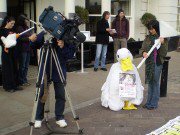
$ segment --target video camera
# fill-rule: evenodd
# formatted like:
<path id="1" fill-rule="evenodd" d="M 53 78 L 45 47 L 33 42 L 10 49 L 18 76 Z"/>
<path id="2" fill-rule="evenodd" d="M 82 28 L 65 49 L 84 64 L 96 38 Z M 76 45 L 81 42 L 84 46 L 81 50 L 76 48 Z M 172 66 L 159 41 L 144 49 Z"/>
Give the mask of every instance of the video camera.
<path id="1" fill-rule="evenodd" d="M 82 24 L 83 21 L 75 14 L 73 19 L 68 19 L 59 12 L 56 12 L 54 11 L 52 6 L 47 7 L 49 8 L 44 9 L 44 10 L 40 16 L 39 18 L 39 22 L 41 23 L 43 28 L 47 31 L 54 37 L 57 39 L 62 40 L 67 43 L 70 44 L 72 44 L 79 45 L 79 44 L 84 42 L 86 38 L 84 34 L 83 33 L 79 31 L 78 26 Z"/>

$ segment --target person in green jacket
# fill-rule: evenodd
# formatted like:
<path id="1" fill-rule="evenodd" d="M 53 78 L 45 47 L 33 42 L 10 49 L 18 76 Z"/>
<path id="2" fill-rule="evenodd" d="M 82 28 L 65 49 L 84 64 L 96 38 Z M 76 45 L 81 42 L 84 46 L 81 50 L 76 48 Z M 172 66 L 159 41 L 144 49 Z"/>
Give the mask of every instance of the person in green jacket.
<path id="1" fill-rule="evenodd" d="M 158 107 L 158 103 L 160 95 L 160 77 L 163 65 L 164 59 L 165 55 L 166 56 L 168 48 L 167 40 L 161 37 L 160 38 L 159 22 L 156 20 L 151 20 L 148 24 L 147 29 L 148 27 L 149 33 L 149 35 L 147 35 L 142 45 L 141 52 L 144 58 L 147 58 L 145 62 L 145 83 L 148 84 L 148 94 L 146 104 L 142 107 L 145 108 L 146 108 L 150 110 L 156 109 Z M 152 53 L 148 56 L 147 53 L 151 48 L 154 44 L 156 39 L 160 39 L 161 44 L 160 48 L 155 48 Z"/>

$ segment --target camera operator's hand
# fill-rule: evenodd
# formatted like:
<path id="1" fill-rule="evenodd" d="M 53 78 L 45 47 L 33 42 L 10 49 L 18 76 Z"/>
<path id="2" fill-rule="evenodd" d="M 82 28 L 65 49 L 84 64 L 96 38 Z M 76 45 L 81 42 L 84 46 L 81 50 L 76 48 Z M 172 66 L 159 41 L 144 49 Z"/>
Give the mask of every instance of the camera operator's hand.
<path id="1" fill-rule="evenodd" d="M 32 34 L 29 38 L 30 41 L 35 42 L 37 40 L 37 36 L 34 32 L 34 34 Z"/>
<path id="2" fill-rule="evenodd" d="M 61 48 L 65 47 L 64 46 L 64 41 L 62 40 L 57 40 L 57 45 Z"/>
<path id="3" fill-rule="evenodd" d="M 110 28 L 106 28 L 106 31 L 109 32 L 112 30 Z"/>

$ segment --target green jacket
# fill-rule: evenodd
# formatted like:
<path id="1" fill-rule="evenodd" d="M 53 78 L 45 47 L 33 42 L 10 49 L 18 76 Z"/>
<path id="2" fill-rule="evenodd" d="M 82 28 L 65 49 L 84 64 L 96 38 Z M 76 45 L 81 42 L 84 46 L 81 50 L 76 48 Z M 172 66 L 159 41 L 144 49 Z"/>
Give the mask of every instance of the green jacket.
<path id="1" fill-rule="evenodd" d="M 160 59 L 161 64 L 165 63 L 164 62 L 164 58 L 167 54 L 168 48 L 168 42 L 165 38 L 164 43 L 164 45 L 163 43 L 158 51 L 158 55 Z M 143 52 L 148 52 L 150 50 L 148 46 L 153 44 L 155 43 L 152 43 L 151 39 L 150 41 L 150 36 L 152 35 L 147 35 L 145 39 L 142 44 L 142 48 L 140 50 L 140 54 L 144 55 L 143 54 Z"/>
<path id="2" fill-rule="evenodd" d="M 155 64 L 154 60 L 154 56 L 153 51 L 147 59 L 146 58 L 145 65 L 146 65 L 145 70 L 145 82 L 148 83 L 152 82 L 154 79 L 154 64 Z M 166 56 L 168 48 L 168 43 L 166 39 L 165 38 L 163 45 L 162 43 L 160 47 L 157 51 L 156 65 L 158 65 L 158 66 L 163 64 L 164 62 L 164 57 Z M 158 36 L 156 35 L 148 35 L 145 39 L 143 43 L 142 44 L 142 48 L 140 49 L 140 53 L 143 54 L 143 52 L 148 52 L 154 44 L 155 39 L 158 39 Z"/>

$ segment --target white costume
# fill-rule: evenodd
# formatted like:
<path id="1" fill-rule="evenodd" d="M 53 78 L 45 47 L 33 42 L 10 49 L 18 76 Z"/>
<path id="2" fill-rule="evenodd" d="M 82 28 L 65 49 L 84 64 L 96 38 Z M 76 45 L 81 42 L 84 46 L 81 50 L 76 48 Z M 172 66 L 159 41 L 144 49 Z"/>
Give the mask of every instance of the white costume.
<path id="1" fill-rule="evenodd" d="M 138 73 L 136 67 L 132 64 L 131 63 L 131 67 L 127 64 L 124 68 L 124 70 L 127 66 L 127 69 L 127 71 L 123 71 L 122 68 L 122 60 L 124 60 L 125 64 L 129 62 L 130 64 L 133 59 L 132 55 L 128 49 L 124 48 L 117 50 L 117 56 L 118 62 L 112 65 L 112 66 L 109 73 L 107 78 L 106 81 L 102 87 L 102 91 L 101 100 L 102 106 L 107 107 L 114 111 L 118 111 L 122 109 L 125 105 L 125 101 L 129 101 L 128 104 L 130 103 L 131 104 L 140 105 L 143 100 L 143 91 L 144 89 L 141 83 L 141 81 Z M 135 86 L 136 95 L 135 98 L 131 98 L 121 97 L 119 92 L 120 84 L 135 84 L 136 88 Z M 127 110 L 132 110 L 130 109 L 124 109 Z M 126 58 L 128 59 L 129 57 L 129 60 L 126 60 Z M 128 69 L 129 67 L 131 68 L 129 69 Z"/>
<path id="2" fill-rule="evenodd" d="M 17 41 L 16 42 L 17 38 L 16 34 L 9 34 L 6 38 L 2 36 L 1 39 L 3 43 L 5 46 L 5 48 L 10 48 L 16 45 Z"/>
<path id="3" fill-rule="evenodd" d="M 17 38 L 22 35 L 32 30 L 33 29 L 35 28 L 33 27 L 31 28 L 30 28 L 26 30 L 19 34 L 13 33 L 15 34 L 10 34 L 6 37 L 2 36 L 1 39 L 3 43 L 5 46 L 5 48 L 10 48 L 14 46 L 16 46 L 17 42 Z"/>

